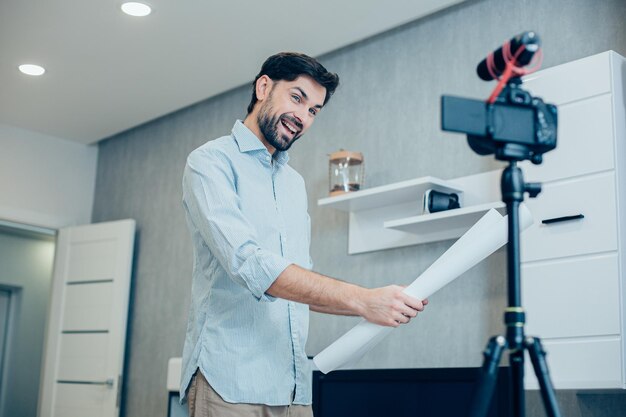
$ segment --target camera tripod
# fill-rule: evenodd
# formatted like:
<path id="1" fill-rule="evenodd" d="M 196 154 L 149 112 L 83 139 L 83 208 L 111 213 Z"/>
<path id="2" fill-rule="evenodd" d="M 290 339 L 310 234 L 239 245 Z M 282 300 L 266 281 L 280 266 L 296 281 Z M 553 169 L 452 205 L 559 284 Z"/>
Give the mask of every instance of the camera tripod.
<path id="1" fill-rule="evenodd" d="M 536 197 L 541 192 L 541 183 L 525 183 L 521 169 L 517 165 L 517 158 L 505 156 L 516 153 L 518 145 L 506 144 L 497 157 L 509 161 L 509 166 L 504 169 L 501 180 L 502 199 L 506 204 L 508 216 L 507 273 L 508 277 L 508 306 L 505 311 L 506 337 L 501 335 L 491 337 L 484 352 L 484 358 L 478 382 L 469 411 L 469 417 L 486 417 L 496 383 L 498 366 L 505 349 L 510 352 L 511 403 L 512 417 L 525 417 L 524 367 L 524 354 L 528 351 L 535 374 L 539 382 L 542 397 L 548 417 L 561 417 L 545 359 L 546 354 L 538 338 L 524 335 L 525 313 L 521 304 L 519 217 L 519 205 L 524 201 L 524 194 L 528 193 L 530 198 Z"/>

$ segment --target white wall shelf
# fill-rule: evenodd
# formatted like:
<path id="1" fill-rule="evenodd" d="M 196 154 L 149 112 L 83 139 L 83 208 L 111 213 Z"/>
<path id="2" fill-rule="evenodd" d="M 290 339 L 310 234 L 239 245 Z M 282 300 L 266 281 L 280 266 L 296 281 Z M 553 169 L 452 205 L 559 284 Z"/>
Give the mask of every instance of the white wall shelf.
<path id="1" fill-rule="evenodd" d="M 497 209 L 502 215 L 506 214 L 506 207 L 504 203 L 498 201 L 450 210 L 441 212 L 419 215 L 397 220 L 387 221 L 382 224 L 386 228 L 399 230 L 424 236 L 431 236 L 434 240 L 443 240 L 436 237 L 440 234 L 444 233 L 451 236 L 450 238 L 459 237 L 468 230 L 486 213 L 492 209 Z"/>
<path id="2" fill-rule="evenodd" d="M 332 197 L 323 198 L 318 201 L 318 205 L 331 207 L 345 212 L 359 211 L 407 203 L 415 204 L 417 208 L 421 208 L 422 200 L 425 191 L 429 189 L 434 189 L 441 192 L 462 194 L 462 190 L 452 182 L 428 176 L 372 188 L 355 192 L 348 193 Z"/>
<path id="3" fill-rule="evenodd" d="M 500 170 L 454 179 L 449 181 L 431 177 L 423 177 L 333 197 L 319 199 L 318 205 L 332 208 L 349 213 L 349 254 L 354 254 L 458 238 L 483 214 L 491 208 L 497 208 L 502 211 L 505 205 L 499 202 L 499 186 Z M 422 214 L 423 194 L 429 189 L 450 193 L 458 193 L 462 208 L 438 213 Z"/>

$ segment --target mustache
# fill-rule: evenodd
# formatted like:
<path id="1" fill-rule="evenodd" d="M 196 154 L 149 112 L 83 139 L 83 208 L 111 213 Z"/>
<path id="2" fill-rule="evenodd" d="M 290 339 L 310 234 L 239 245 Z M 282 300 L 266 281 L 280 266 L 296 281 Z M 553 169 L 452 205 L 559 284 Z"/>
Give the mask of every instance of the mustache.
<path id="1" fill-rule="evenodd" d="M 294 125 L 300 130 L 304 129 L 303 128 L 303 126 L 301 122 L 294 118 L 285 114 L 283 116 L 282 114 L 280 118 L 281 120 L 285 119 L 289 121 Z"/>

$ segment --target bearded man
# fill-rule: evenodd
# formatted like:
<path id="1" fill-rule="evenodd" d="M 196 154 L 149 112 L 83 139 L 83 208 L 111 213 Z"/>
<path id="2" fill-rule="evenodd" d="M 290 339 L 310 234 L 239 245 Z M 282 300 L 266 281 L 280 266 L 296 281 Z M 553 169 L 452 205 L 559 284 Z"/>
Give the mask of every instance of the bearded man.
<path id="1" fill-rule="evenodd" d="M 280 53 L 267 59 L 253 83 L 252 98 L 244 122 L 236 121 L 231 134 L 208 142 L 192 152 L 188 157 L 183 180 L 183 203 L 194 249 L 194 263 L 192 283 L 192 301 L 183 355 L 181 402 L 187 397 L 190 417 L 229 417 L 276 416 L 311 417 L 311 368 L 304 350 L 308 332 L 309 309 L 323 313 L 360 316 L 373 323 L 395 327 L 410 321 L 427 302 L 408 297 L 397 284 L 370 290 L 313 272 L 309 251 L 311 231 L 304 180 L 288 163 L 288 150 L 311 126 L 338 86 L 339 76 L 327 71 L 317 60 L 300 53 Z"/>

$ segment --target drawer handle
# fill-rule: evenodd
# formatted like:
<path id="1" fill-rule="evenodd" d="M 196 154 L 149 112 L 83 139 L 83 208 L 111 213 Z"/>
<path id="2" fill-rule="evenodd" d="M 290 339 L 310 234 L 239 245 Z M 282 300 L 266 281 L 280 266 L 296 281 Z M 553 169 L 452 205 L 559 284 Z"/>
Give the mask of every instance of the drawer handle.
<path id="1" fill-rule="evenodd" d="M 550 224 L 569 221 L 574 220 L 581 219 L 585 218 L 583 214 L 577 214 L 579 215 L 565 216 L 559 217 L 542 220 L 542 223 L 548 225 L 546 224 Z"/>

